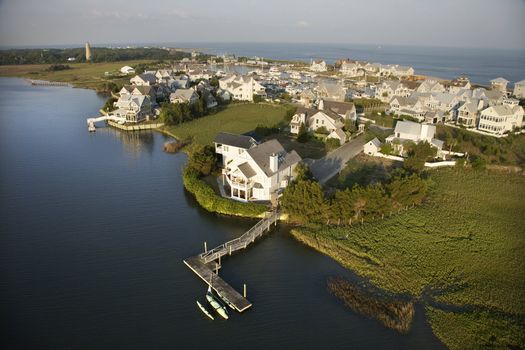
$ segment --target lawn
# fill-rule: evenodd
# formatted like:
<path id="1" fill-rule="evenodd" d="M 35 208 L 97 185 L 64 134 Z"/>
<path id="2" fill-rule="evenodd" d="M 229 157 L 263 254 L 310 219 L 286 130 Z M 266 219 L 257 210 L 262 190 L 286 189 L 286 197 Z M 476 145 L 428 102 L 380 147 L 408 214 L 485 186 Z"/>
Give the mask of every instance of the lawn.
<path id="1" fill-rule="evenodd" d="M 295 137 L 290 135 L 280 134 L 271 136 L 268 138 L 276 138 L 282 144 L 286 151 L 295 150 L 303 159 L 307 158 L 314 159 L 318 159 L 326 155 L 326 149 L 325 144 L 321 141 L 315 138 L 311 138 L 306 142 L 302 143 L 297 141 Z"/>
<path id="2" fill-rule="evenodd" d="M 412 295 L 426 304 L 429 321 L 436 335 L 452 349 L 518 346 L 525 347 L 525 339 L 522 331 L 525 326 L 525 221 L 525 176 L 513 174 L 477 172 L 473 170 L 442 169 L 432 171 L 433 191 L 427 204 L 382 220 L 348 228 L 315 227 L 295 229 L 293 234 L 303 242 L 331 256 L 344 266 L 369 279 L 371 283 L 393 293 Z"/>
<path id="3" fill-rule="evenodd" d="M 211 144 L 216 135 L 221 131 L 226 132 L 241 134 L 254 130 L 259 125 L 270 127 L 283 121 L 287 108 L 281 105 L 253 104 L 231 104 L 221 111 L 195 120 L 177 125 L 164 127 L 164 130 L 175 137 L 181 139 L 193 138 L 193 141 L 202 144 Z"/>
<path id="4" fill-rule="evenodd" d="M 391 116 L 384 113 L 378 112 L 373 112 L 369 113 L 366 113 L 365 117 L 369 119 L 376 121 L 376 125 L 384 127 L 393 128 L 395 125 L 396 120 Z"/>
<path id="5" fill-rule="evenodd" d="M 6 65 L 0 66 L 0 76 L 6 77 L 9 76 L 26 78 L 36 80 L 42 80 L 62 82 L 68 82 L 77 87 L 99 89 L 106 81 L 112 81 L 118 83 L 125 83 L 129 81 L 129 77 L 109 76 L 105 76 L 105 72 L 117 73 L 122 66 L 127 65 L 133 66 L 137 64 L 151 62 L 146 60 L 140 60 L 136 61 L 129 61 L 102 63 L 68 63 L 71 69 L 59 71 L 45 71 L 51 65 L 45 64 L 15 65 Z"/>

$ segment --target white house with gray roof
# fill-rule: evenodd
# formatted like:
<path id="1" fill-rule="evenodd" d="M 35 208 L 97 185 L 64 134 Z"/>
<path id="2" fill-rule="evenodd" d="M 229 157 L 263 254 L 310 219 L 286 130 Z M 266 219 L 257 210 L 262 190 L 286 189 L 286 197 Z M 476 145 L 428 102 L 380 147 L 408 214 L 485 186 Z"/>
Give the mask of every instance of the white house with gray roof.
<path id="1" fill-rule="evenodd" d="M 177 89 L 175 92 L 171 93 L 169 98 L 171 103 L 188 103 L 191 105 L 195 103 L 199 98 L 199 96 L 194 89 L 190 88 L 188 89 Z"/>
<path id="2" fill-rule="evenodd" d="M 436 126 L 427 124 L 422 124 L 410 121 L 398 121 L 395 127 L 394 134 L 387 137 L 385 141 L 392 144 L 397 151 L 401 154 L 404 152 L 403 145 L 407 142 L 419 143 L 422 142 L 427 142 L 434 147 L 438 149 L 438 156 L 443 146 L 444 142 L 435 138 L 434 137 L 436 130 Z"/>
<path id="3" fill-rule="evenodd" d="M 525 99 L 525 80 L 521 80 L 523 81 L 516 82 L 514 85 L 513 95 L 517 98 L 521 99 Z"/>
<path id="4" fill-rule="evenodd" d="M 524 111 L 522 107 L 518 105 L 503 104 L 501 105 L 492 106 L 482 110 L 479 119 L 478 130 L 497 135 L 501 135 L 516 128 L 522 128 Z"/>
<path id="5" fill-rule="evenodd" d="M 223 183 L 228 185 L 231 198 L 240 201 L 268 201 L 276 199 L 284 189 L 295 178 L 294 169 L 302 159 L 295 151 L 287 152 L 277 140 L 270 140 L 258 145 L 254 139 L 248 136 L 221 132 L 217 135 L 214 141 L 216 153 L 221 156 L 222 173 Z"/>

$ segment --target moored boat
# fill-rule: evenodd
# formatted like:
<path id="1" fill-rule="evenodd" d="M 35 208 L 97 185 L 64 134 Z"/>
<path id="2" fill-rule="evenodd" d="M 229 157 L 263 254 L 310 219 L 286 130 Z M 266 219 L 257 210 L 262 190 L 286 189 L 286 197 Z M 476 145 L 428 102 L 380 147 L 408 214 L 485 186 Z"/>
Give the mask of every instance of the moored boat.
<path id="1" fill-rule="evenodd" d="M 207 292 L 206 294 L 206 298 L 208 302 L 219 315 L 225 319 L 228 319 L 228 314 L 226 309 L 213 294 L 211 290 L 211 287 L 209 287 Z"/>
<path id="2" fill-rule="evenodd" d="M 205 315 L 211 319 L 214 320 L 214 319 L 213 315 L 209 312 L 207 308 L 204 306 L 198 301 L 196 301 L 196 302 L 198 306 Z"/>

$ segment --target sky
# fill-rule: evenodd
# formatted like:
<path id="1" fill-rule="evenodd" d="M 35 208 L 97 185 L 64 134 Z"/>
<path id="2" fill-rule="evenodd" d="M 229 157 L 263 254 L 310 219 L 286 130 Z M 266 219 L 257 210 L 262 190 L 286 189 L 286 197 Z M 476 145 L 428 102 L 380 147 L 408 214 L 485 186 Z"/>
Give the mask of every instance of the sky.
<path id="1" fill-rule="evenodd" d="M 514 48 L 525 49 L 525 0 L 325 0 L 321 1 L 297 0 L 199 0 L 195 1 L 157 0 L 0 0 L 0 46 L 24 46 L 83 45 L 87 40 L 93 44 L 143 43 L 254 42 L 338 43 L 359 44 L 494 48 Z"/>

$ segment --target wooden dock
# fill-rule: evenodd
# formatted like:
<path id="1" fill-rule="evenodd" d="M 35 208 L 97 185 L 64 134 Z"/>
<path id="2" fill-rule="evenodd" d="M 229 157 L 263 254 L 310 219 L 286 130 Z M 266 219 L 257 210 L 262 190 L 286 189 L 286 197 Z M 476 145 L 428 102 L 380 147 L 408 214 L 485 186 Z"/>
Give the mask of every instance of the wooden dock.
<path id="1" fill-rule="evenodd" d="M 196 256 L 185 259 L 184 262 L 191 270 L 220 295 L 228 301 L 238 312 L 242 312 L 251 307 L 252 305 L 249 301 L 215 273 L 214 268 L 217 272 L 220 265 L 221 257 L 228 254 L 229 255 L 239 250 L 247 248 L 249 244 L 254 242 L 256 238 L 258 238 L 271 229 L 272 224 L 276 225 L 280 215 L 276 210 L 265 214 L 265 217 L 249 230 L 238 238 L 227 242 L 211 250 L 208 250 Z M 219 263 L 214 261 L 218 259 Z"/>

